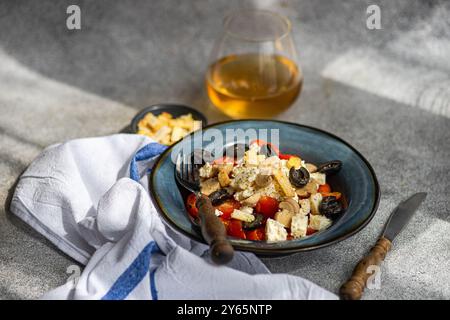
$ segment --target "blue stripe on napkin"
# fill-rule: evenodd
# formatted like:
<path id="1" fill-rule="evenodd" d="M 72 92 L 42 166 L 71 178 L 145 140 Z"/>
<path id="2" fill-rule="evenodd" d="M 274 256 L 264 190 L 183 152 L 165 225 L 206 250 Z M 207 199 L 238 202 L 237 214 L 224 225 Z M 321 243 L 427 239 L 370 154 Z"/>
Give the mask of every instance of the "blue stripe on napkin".
<path id="1" fill-rule="evenodd" d="M 150 262 L 153 254 L 160 251 L 159 247 L 157 245 L 155 241 L 151 241 L 141 252 L 131 264 L 116 281 L 107 293 L 102 298 L 102 300 L 122 300 L 126 298 L 135 287 L 139 284 L 149 271 Z M 154 274 L 155 270 L 154 269 L 150 275 L 150 287 L 153 300 L 157 300 L 157 292 L 154 279 Z"/>
<path id="2" fill-rule="evenodd" d="M 155 274 L 157 269 L 156 268 L 150 272 L 150 288 L 152 299 L 153 300 L 158 300 L 158 294 L 155 283 Z"/>
<path id="3" fill-rule="evenodd" d="M 168 146 L 156 143 L 149 143 L 137 151 L 130 164 L 130 178 L 136 181 L 140 181 L 140 178 L 137 166 L 137 162 L 139 161 L 148 160 L 156 156 L 157 156 L 167 149 Z"/>

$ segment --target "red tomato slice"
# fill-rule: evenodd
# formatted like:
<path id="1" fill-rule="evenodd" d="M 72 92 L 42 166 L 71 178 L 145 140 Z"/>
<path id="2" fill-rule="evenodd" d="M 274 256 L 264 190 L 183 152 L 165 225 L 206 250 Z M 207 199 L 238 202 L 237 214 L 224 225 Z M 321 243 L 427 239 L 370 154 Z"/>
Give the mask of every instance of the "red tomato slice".
<path id="1" fill-rule="evenodd" d="M 327 184 L 320 185 L 318 189 L 318 192 L 321 193 L 329 193 L 331 192 L 331 188 L 329 184 L 325 183 Z"/>
<path id="2" fill-rule="evenodd" d="M 283 160 L 288 160 L 292 157 L 297 157 L 296 155 L 288 154 L 279 154 L 278 157 Z"/>
<path id="3" fill-rule="evenodd" d="M 239 201 L 232 199 L 228 199 L 230 200 L 227 200 L 223 203 L 215 207 L 217 209 L 223 213 L 221 216 L 222 219 L 230 219 L 231 217 L 231 215 L 234 210 L 235 209 L 239 209 L 240 207 L 241 206 Z"/>
<path id="4" fill-rule="evenodd" d="M 255 207 L 255 211 L 260 213 L 264 215 L 267 218 L 272 218 L 278 210 L 278 208 L 279 202 L 274 198 L 267 196 L 262 196 L 257 203 Z"/>
<path id="5" fill-rule="evenodd" d="M 254 143 L 255 143 L 259 146 L 268 145 L 278 156 L 280 153 L 279 148 L 273 144 L 260 139 L 256 139 L 258 140 L 251 141 L 250 145 Z"/>
<path id="6" fill-rule="evenodd" d="M 264 240 L 265 236 L 264 228 L 260 228 L 256 229 L 249 231 L 246 232 L 246 238 L 247 240 L 260 241 Z"/>
<path id="7" fill-rule="evenodd" d="M 192 193 L 187 197 L 186 202 L 186 206 L 188 213 L 192 216 L 196 218 L 198 217 L 198 209 L 196 206 L 196 197 L 194 193 Z"/>
<path id="8" fill-rule="evenodd" d="M 229 222 L 227 230 L 228 235 L 242 239 L 246 239 L 246 235 L 242 228 L 242 221 L 233 219 L 229 221 Z"/>
<path id="9" fill-rule="evenodd" d="M 221 220 L 225 227 L 225 229 L 229 229 L 228 228 L 230 221 L 229 219 L 225 219 L 221 217 L 223 216 L 220 216 L 219 219 Z"/>
<path id="10" fill-rule="evenodd" d="M 309 227 L 307 227 L 307 230 L 306 235 L 311 235 L 317 232 L 317 230 L 315 230 Z"/>

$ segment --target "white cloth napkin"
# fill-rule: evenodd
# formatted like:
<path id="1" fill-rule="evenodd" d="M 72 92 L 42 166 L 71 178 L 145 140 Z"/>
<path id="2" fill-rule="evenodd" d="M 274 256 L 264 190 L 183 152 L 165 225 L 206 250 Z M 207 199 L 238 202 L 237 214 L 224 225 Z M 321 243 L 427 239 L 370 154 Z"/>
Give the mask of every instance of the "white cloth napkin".
<path id="1" fill-rule="evenodd" d="M 335 295 L 302 278 L 284 274 L 272 274 L 254 254 L 237 252 L 232 262 L 226 266 L 218 266 L 210 263 L 208 247 L 187 238 L 164 226 L 149 197 L 146 175 L 155 155 L 165 149 L 144 136 L 120 134 L 106 137 L 80 139 L 49 147 L 43 151 L 20 178 L 11 202 L 11 211 L 51 241 L 64 252 L 85 266 L 80 278 L 55 289 L 44 295 L 43 299 L 337 299 Z M 136 182 L 136 174 L 140 177 L 140 182 Z"/>

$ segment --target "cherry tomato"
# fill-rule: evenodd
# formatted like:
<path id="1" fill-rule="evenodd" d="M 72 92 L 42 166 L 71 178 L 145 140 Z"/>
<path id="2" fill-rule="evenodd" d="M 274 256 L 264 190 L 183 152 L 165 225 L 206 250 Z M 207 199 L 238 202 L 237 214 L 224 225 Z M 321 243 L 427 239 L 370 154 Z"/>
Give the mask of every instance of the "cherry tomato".
<path id="1" fill-rule="evenodd" d="M 260 213 L 264 215 L 267 218 L 271 218 L 275 215 L 278 210 L 278 208 L 279 202 L 274 198 L 267 196 L 262 196 L 257 203 L 255 207 L 255 211 Z"/>
<path id="2" fill-rule="evenodd" d="M 198 209 L 196 206 L 196 197 L 194 193 L 192 193 L 187 197 L 186 202 L 186 207 L 189 214 L 194 217 L 198 217 Z"/>
<path id="3" fill-rule="evenodd" d="M 306 233 L 307 237 L 309 235 L 311 235 L 317 232 L 318 231 L 309 227 L 307 227 L 307 231 Z"/>
<path id="4" fill-rule="evenodd" d="M 249 231 L 246 232 L 246 239 L 255 241 L 259 241 L 264 240 L 265 236 L 264 228 L 260 228 L 256 229 Z"/>
<path id="5" fill-rule="evenodd" d="M 229 219 L 225 219 L 221 217 L 223 216 L 220 216 L 219 219 L 221 220 L 225 227 L 225 229 L 229 229 L 228 228 L 230 221 Z"/>
<path id="6" fill-rule="evenodd" d="M 323 197 L 332 196 L 336 198 L 336 200 L 339 200 L 341 197 L 342 196 L 340 192 L 321 192 L 321 193 Z"/>
<path id="7" fill-rule="evenodd" d="M 319 186 L 318 191 L 320 193 L 330 193 L 331 191 L 330 185 L 328 184 L 324 184 Z"/>
<path id="8" fill-rule="evenodd" d="M 283 160 L 288 160 L 292 157 L 297 157 L 296 155 L 288 154 L 279 154 L 278 157 Z"/>
<path id="9" fill-rule="evenodd" d="M 222 219 L 230 219 L 231 217 L 231 215 L 234 210 L 235 209 L 239 209 L 240 207 L 241 206 L 239 201 L 232 199 L 228 199 L 230 200 L 227 200 L 221 204 L 215 207 L 217 209 L 223 213 L 221 216 Z"/>
<path id="10" fill-rule="evenodd" d="M 260 139 L 259 139 L 252 141 L 250 144 L 256 143 L 259 146 L 268 145 L 274 153 L 275 152 L 278 156 L 280 153 L 279 148 L 273 144 Z"/>
<path id="11" fill-rule="evenodd" d="M 229 222 L 227 230 L 228 235 L 242 239 L 246 239 L 246 235 L 242 227 L 242 221 L 233 219 L 229 221 Z"/>

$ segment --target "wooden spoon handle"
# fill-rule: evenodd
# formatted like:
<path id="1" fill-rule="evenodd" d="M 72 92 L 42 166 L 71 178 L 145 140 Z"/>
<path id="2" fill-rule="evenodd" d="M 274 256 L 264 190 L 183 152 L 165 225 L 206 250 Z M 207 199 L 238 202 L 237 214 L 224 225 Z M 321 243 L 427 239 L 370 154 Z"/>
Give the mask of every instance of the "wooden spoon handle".
<path id="1" fill-rule="evenodd" d="M 215 214 L 215 210 L 209 198 L 204 195 L 199 195 L 196 205 L 199 211 L 199 215 L 201 224 L 201 232 L 206 242 L 210 245 L 211 251 L 211 259 L 217 264 L 225 264 L 232 260 L 234 254 L 234 250 L 227 238 L 227 233 L 224 225 Z"/>
<path id="2" fill-rule="evenodd" d="M 390 249 L 392 244 L 387 238 L 381 237 L 377 242 L 375 246 L 371 249 L 367 256 L 362 259 L 357 265 L 353 271 L 351 278 L 345 283 L 341 286 L 340 291 L 340 295 L 341 299 L 348 300 L 359 300 L 361 297 L 366 286 L 367 280 L 373 274 L 368 272 L 368 267 L 375 265 L 379 266 L 383 261 L 387 253 Z"/>

